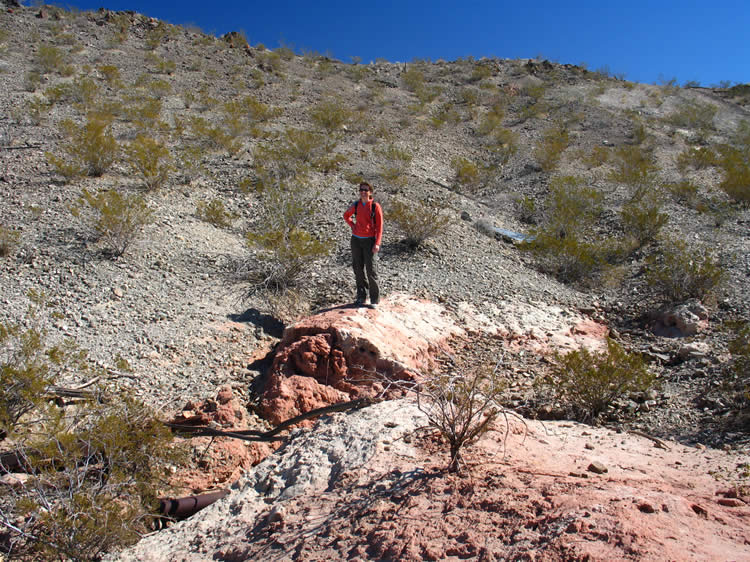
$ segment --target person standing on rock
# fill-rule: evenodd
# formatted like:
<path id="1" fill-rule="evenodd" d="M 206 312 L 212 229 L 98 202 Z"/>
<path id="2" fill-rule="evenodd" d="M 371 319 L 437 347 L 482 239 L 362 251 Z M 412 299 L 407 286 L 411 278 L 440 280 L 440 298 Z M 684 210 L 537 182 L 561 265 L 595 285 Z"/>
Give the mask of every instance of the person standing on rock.
<path id="1" fill-rule="evenodd" d="M 364 304 L 369 289 L 370 306 L 377 306 L 379 299 L 379 288 L 377 280 L 376 255 L 380 251 L 383 228 L 383 216 L 381 206 L 373 200 L 373 188 L 368 182 L 362 182 L 359 186 L 359 199 L 352 204 L 345 212 L 343 217 L 352 230 L 351 244 L 352 262 L 356 284 L 356 306 Z"/>

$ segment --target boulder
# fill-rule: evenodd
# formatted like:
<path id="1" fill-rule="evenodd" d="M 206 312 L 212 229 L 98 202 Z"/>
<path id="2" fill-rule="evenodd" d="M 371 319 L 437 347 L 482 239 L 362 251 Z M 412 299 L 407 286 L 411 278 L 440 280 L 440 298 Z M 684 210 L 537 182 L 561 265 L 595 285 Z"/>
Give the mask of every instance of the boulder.
<path id="1" fill-rule="evenodd" d="M 285 330 L 263 389 L 258 412 L 271 423 L 276 424 L 316 408 L 357 398 L 370 397 L 394 398 L 402 395 L 404 386 L 417 380 L 419 372 L 431 368 L 435 356 L 450 350 L 450 339 L 464 334 L 440 305 L 401 294 L 395 294 L 382 301 L 377 309 L 343 306 L 325 310 L 304 319 Z"/>
<path id="2" fill-rule="evenodd" d="M 707 328 L 709 315 L 707 310 L 699 301 L 691 301 L 661 311 L 657 314 L 652 329 L 655 335 L 667 337 L 683 337 L 696 335 Z"/>

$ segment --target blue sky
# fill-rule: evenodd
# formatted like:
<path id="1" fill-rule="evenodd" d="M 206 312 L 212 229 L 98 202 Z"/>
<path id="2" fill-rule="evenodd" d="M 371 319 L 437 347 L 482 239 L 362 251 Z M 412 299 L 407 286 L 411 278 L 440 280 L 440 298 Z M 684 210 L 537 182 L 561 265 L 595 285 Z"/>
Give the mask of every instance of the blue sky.
<path id="1" fill-rule="evenodd" d="M 379 58 L 406 63 L 416 58 L 453 60 L 459 57 L 533 58 L 539 56 L 560 63 L 585 64 L 591 70 L 606 69 L 635 82 L 657 83 L 675 78 L 680 85 L 693 80 L 705 85 L 750 82 L 750 0 L 587 0 L 573 1 L 533 0 L 457 0 L 305 0 L 223 0 L 219 2 L 156 0 L 62 0 L 57 5 L 93 11 L 101 6 L 115 10 L 132 10 L 176 24 L 195 24 L 206 32 L 220 35 L 229 31 L 243 31 L 251 44 L 275 48 L 283 44 L 295 49 L 328 53 L 347 63 L 357 56 L 365 63 Z"/>

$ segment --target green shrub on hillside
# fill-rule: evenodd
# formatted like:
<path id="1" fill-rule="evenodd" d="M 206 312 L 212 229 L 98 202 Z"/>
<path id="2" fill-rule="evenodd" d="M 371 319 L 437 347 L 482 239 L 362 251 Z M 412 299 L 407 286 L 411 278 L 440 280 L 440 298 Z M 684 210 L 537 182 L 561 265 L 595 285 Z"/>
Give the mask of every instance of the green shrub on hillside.
<path id="1" fill-rule="evenodd" d="M 679 154 L 677 158 L 677 166 L 680 171 L 684 173 L 690 167 L 699 170 L 715 165 L 719 163 L 716 153 L 710 147 L 687 147 L 684 151 Z"/>
<path id="2" fill-rule="evenodd" d="M 695 101 L 686 101 L 675 111 L 666 117 L 666 121 L 674 126 L 701 131 L 710 131 L 714 130 L 713 120 L 719 107 L 709 103 L 702 103 Z"/>
<path id="3" fill-rule="evenodd" d="M 406 182 L 406 175 L 412 160 L 413 156 L 408 150 L 400 148 L 394 144 L 390 144 L 385 147 L 375 149 L 375 154 L 381 159 L 382 163 L 380 171 L 380 176 L 386 181 L 396 185 L 404 185 Z"/>
<path id="4" fill-rule="evenodd" d="M 451 165 L 454 175 L 454 181 L 462 190 L 467 189 L 471 191 L 480 185 L 483 180 L 483 175 L 481 166 L 464 157 L 454 157 L 451 161 Z"/>
<path id="5" fill-rule="evenodd" d="M 593 227 L 602 211 L 602 196 L 597 190 L 585 186 L 582 178 L 566 176 L 553 179 L 549 196 L 545 202 L 544 220 L 540 226 L 533 231 L 533 238 L 521 244 L 520 248 L 533 254 L 541 270 L 551 274 L 565 282 L 576 282 L 590 277 L 601 270 L 618 250 L 608 241 L 600 240 L 594 231 Z"/>
<path id="6" fill-rule="evenodd" d="M 40 44 L 37 49 L 35 60 L 37 66 L 43 74 L 57 73 L 63 76 L 69 76 L 73 74 L 74 68 L 69 64 L 67 55 L 60 49 L 52 45 Z"/>
<path id="7" fill-rule="evenodd" d="M 48 160 L 58 173 L 67 178 L 83 173 L 89 176 L 98 177 L 104 174 L 116 159 L 119 153 L 119 146 L 113 135 L 109 121 L 90 116 L 85 125 L 79 126 L 69 120 L 63 121 L 60 126 L 62 134 L 67 139 L 61 148 L 66 157 L 59 157 L 47 154 Z"/>
<path id="8" fill-rule="evenodd" d="M 66 373 L 80 380 L 99 378 L 85 352 L 69 341 L 50 344 L 39 313 L 44 304 L 41 296 L 31 293 L 32 304 L 26 326 L 0 324 L 0 440 L 11 437 L 16 459 L 30 474 L 24 485 L 5 488 L 0 519 L 13 543 L 16 554 L 31 559 L 63 558 L 77 560 L 97 559 L 108 550 L 133 544 L 148 530 L 149 513 L 156 505 L 158 490 L 163 489 L 167 462 L 179 462 L 180 454 L 171 447 L 171 432 L 145 406 L 126 394 L 110 394 L 102 388 L 92 387 L 81 393 L 82 398 L 52 401 L 50 391 Z M 8 474 L 7 464 L 0 465 L 0 474 Z"/>
<path id="9" fill-rule="evenodd" d="M 8 257 L 13 254 L 19 243 L 20 236 L 19 232 L 13 231 L 0 224 L 0 258 Z"/>
<path id="10" fill-rule="evenodd" d="M 118 257 L 122 255 L 141 232 L 142 228 L 152 222 L 153 211 L 149 209 L 144 199 L 137 195 L 124 195 L 115 190 L 104 191 L 94 194 L 84 189 L 76 204 L 71 209 L 73 216 L 79 219 L 90 237 L 104 245 L 105 252 L 114 257 Z"/>
<path id="11" fill-rule="evenodd" d="M 617 148 L 614 152 L 612 162 L 614 169 L 609 175 L 610 181 L 621 183 L 636 187 L 650 185 L 654 183 L 656 179 L 655 175 L 658 169 L 651 152 L 639 146 L 633 146 L 625 145 Z"/>
<path id="12" fill-rule="evenodd" d="M 732 386 L 739 390 L 739 403 L 746 408 L 750 407 L 750 323 L 746 323 L 735 326 L 732 338 L 729 345 L 729 350 L 732 355 L 735 382 Z"/>
<path id="13" fill-rule="evenodd" d="M 635 245 L 639 248 L 656 240 L 659 233 L 668 220 L 669 216 L 661 211 L 662 203 L 661 199 L 654 191 L 647 188 L 640 188 L 622 208 L 620 214 L 625 234 L 635 241 Z"/>
<path id="14" fill-rule="evenodd" d="M 314 124 L 325 133 L 330 135 L 338 132 L 351 120 L 352 116 L 351 112 L 345 105 L 342 100 L 334 98 L 328 98 L 319 102 L 310 108 L 309 115 Z"/>
<path id="15" fill-rule="evenodd" d="M 732 199 L 745 203 L 750 202 L 750 147 L 742 148 L 737 148 L 725 145 L 719 148 L 720 157 L 719 161 L 719 165 L 723 171 L 724 177 L 720 186 Z"/>
<path id="16" fill-rule="evenodd" d="M 680 303 L 692 298 L 702 299 L 716 291 L 721 285 L 725 279 L 726 273 L 719 260 L 707 249 L 700 247 L 688 247 L 682 240 L 666 240 L 663 245 L 661 252 L 652 259 L 652 264 L 647 273 L 647 281 L 652 288 L 669 303 Z"/>
<path id="17" fill-rule="evenodd" d="M 263 219 L 246 235 L 247 244 L 258 251 L 256 255 L 244 260 L 235 268 L 234 277 L 236 281 L 240 281 L 247 287 L 246 296 L 250 297 L 259 292 L 269 294 L 283 293 L 290 288 L 296 287 L 309 272 L 312 264 L 330 253 L 331 243 L 327 240 L 322 240 L 313 234 L 312 221 L 317 215 L 316 195 L 309 184 L 298 180 L 279 189 L 266 189 L 261 195 Z"/>
<path id="18" fill-rule="evenodd" d="M 610 153 L 610 149 L 603 146 L 595 146 L 588 155 L 582 156 L 582 160 L 588 169 L 600 167 L 609 161 Z"/>
<path id="19" fill-rule="evenodd" d="M 569 134 L 566 128 L 560 124 L 544 131 L 542 139 L 536 145 L 534 151 L 534 156 L 544 172 L 551 172 L 556 169 L 562 156 L 563 151 L 570 145 Z"/>
<path id="20" fill-rule="evenodd" d="M 419 197 L 406 201 L 399 199 L 391 201 L 386 210 L 386 220 L 395 224 L 398 230 L 403 234 L 405 243 L 411 250 L 415 250 L 424 244 L 429 239 L 438 236 L 445 231 L 450 222 L 450 218 L 443 213 L 444 205 L 439 205 L 429 199 Z"/>
<path id="21" fill-rule="evenodd" d="M 607 339 L 607 352 L 599 353 L 591 352 L 584 348 L 557 357 L 557 363 L 552 374 L 541 381 L 541 386 L 551 391 L 557 400 L 568 406 L 577 418 L 586 421 L 594 421 L 609 410 L 615 401 L 632 393 L 643 393 L 653 386 L 656 377 L 649 372 L 644 361 L 639 355 L 629 353 L 613 340 Z"/>
<path id="22" fill-rule="evenodd" d="M 126 162 L 134 172 L 142 178 L 148 190 L 156 190 L 166 183 L 173 169 L 172 160 L 168 149 L 163 142 L 144 135 L 139 135 L 122 150 L 126 158 Z"/>
<path id="23" fill-rule="evenodd" d="M 233 221 L 237 215 L 227 212 L 223 200 L 215 198 L 207 203 L 202 201 L 197 204 L 196 216 L 201 220 L 220 228 L 227 228 L 231 227 Z"/>

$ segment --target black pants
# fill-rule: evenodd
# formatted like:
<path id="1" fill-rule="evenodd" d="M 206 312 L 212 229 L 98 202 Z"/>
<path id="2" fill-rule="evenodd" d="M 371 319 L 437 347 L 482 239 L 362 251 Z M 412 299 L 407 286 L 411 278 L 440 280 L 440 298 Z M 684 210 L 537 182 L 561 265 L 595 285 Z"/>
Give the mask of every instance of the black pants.
<path id="1" fill-rule="evenodd" d="M 375 244 L 375 238 L 359 238 L 352 235 L 351 240 L 352 264 L 355 276 L 357 292 L 357 300 L 364 301 L 367 296 L 368 288 L 371 303 L 375 304 L 379 302 L 379 289 L 377 281 L 376 256 L 372 251 Z M 365 269 L 367 275 L 365 278 Z"/>

